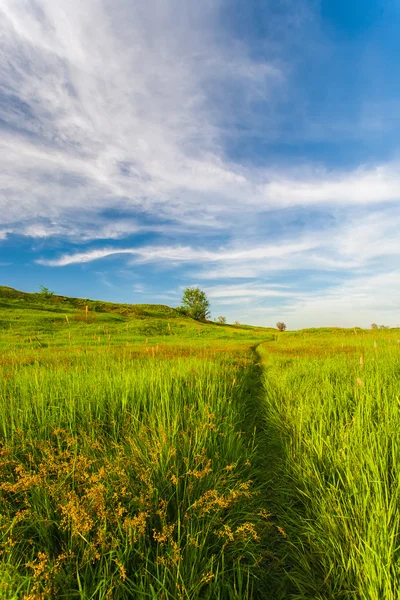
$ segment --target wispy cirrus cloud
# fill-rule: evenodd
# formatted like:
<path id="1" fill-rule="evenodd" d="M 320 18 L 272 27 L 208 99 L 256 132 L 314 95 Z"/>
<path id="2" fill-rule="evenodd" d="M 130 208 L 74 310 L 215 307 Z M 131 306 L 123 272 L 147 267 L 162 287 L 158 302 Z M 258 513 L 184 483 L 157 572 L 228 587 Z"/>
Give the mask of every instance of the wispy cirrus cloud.
<path id="1" fill-rule="evenodd" d="M 248 249 L 221 249 L 217 251 L 211 251 L 204 249 L 187 246 L 164 247 L 153 246 L 129 248 L 107 248 L 91 250 L 72 254 L 65 254 L 57 259 L 37 259 L 38 264 L 56 267 L 85 263 L 116 255 L 131 255 L 142 261 L 150 262 L 154 261 L 161 262 L 189 262 L 193 263 L 204 262 L 229 262 L 271 259 L 304 251 L 317 246 L 317 242 L 310 240 L 286 245 L 274 244 Z"/>
<path id="2" fill-rule="evenodd" d="M 252 98 L 266 97 L 270 89 L 280 85 L 283 73 L 271 62 L 251 60 L 243 46 L 218 38 L 219 3 L 187 3 L 183 12 L 179 2 L 137 4 L 119 0 L 117 10 L 104 2 L 89 1 L 83 4 L 75 0 L 63 5 L 46 0 L 35 3 L 21 1 L 12 4 L 4 0 L 0 4 L 2 43 L 0 53 L 0 119 L 6 126 L 0 141 L 0 152 L 4 158 L 0 178 L 0 205 L 3 220 L 19 222 L 37 217 L 58 219 L 69 226 L 73 214 L 88 223 L 99 210 L 120 208 L 140 214 L 163 216 L 185 222 L 195 219 L 212 224 L 218 216 L 210 207 L 197 210 L 199 199 L 215 193 L 222 198 L 238 185 L 247 183 L 239 168 L 233 168 L 222 159 L 220 126 L 224 111 L 220 103 L 221 91 L 229 89 L 237 105 L 251 103 Z"/>
<path id="3" fill-rule="evenodd" d="M 0 228 L 0 238 L 5 240 L 12 235 L 16 235 L 36 239 L 58 238 L 77 243 L 84 243 L 97 240 L 120 240 L 137 234 L 156 233 L 163 233 L 167 226 L 169 233 L 192 234 L 193 228 L 188 225 L 177 225 L 170 222 L 166 224 L 162 222 L 149 224 L 140 223 L 135 219 L 130 217 L 124 218 L 115 217 L 111 218 L 93 215 L 90 222 L 77 222 L 72 219 L 55 221 L 48 219 L 31 219 L 22 223 L 15 222 L 6 227 Z"/>
<path id="4" fill-rule="evenodd" d="M 270 282 L 262 284 L 262 283 L 217 285 L 211 287 L 207 289 L 210 299 L 219 301 L 221 303 L 235 305 L 239 302 L 253 302 L 268 298 L 293 298 L 297 297 L 298 293 L 295 289 L 289 289 L 290 285 L 282 286 Z"/>
<path id="5" fill-rule="evenodd" d="M 132 257 L 133 261 L 163 263 L 191 264 L 196 265 L 195 277 L 202 279 L 256 278 L 271 271 L 302 269 L 315 269 L 329 271 L 344 271 L 374 268 L 379 261 L 396 261 L 400 255 L 400 245 L 398 241 L 398 225 L 400 218 L 400 209 L 386 206 L 383 210 L 375 210 L 372 214 L 356 211 L 352 216 L 336 220 L 327 228 L 317 231 L 313 228 L 304 233 L 300 231 L 290 236 L 284 235 L 267 243 L 253 242 L 250 246 L 246 239 L 211 249 L 204 245 L 148 245 L 131 247 L 113 246 L 91 249 L 80 252 L 65 253 L 56 258 L 43 258 L 35 260 L 40 264 L 55 267 L 87 263 L 109 257 L 124 256 Z"/>

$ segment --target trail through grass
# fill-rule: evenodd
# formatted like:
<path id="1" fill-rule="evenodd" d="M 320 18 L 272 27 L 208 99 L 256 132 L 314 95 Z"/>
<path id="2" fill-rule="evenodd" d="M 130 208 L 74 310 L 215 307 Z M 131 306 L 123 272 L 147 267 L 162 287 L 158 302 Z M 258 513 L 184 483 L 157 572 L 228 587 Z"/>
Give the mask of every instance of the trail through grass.
<path id="1" fill-rule="evenodd" d="M 273 555 L 279 534 L 264 506 L 264 481 L 257 469 L 259 458 L 251 407 L 255 391 L 259 391 L 260 371 L 255 363 L 252 338 L 258 332 L 200 325 L 184 318 L 179 336 L 177 324 L 162 321 L 162 329 L 152 317 L 122 321 L 105 313 L 103 322 L 53 316 L 49 319 L 46 303 L 38 311 L 30 306 L 4 309 L 12 312 L 11 327 L 3 327 L 0 390 L 1 437 L 0 452 L 0 597 L 5 599 L 44 600 L 48 598 L 111 599 L 137 598 L 186 599 L 274 598 L 273 587 L 280 578 L 281 563 Z M 151 339 L 148 332 L 156 326 L 157 331 Z"/>
<path id="2" fill-rule="evenodd" d="M 265 367 L 266 428 L 270 435 L 270 453 L 274 455 L 274 466 L 269 472 L 274 493 L 270 497 L 272 509 L 286 532 L 289 552 L 286 564 L 286 581 L 295 589 L 288 597 L 302 599 L 317 598 L 321 600 L 347 598 L 396 600 L 399 596 L 400 582 L 400 403 L 400 351 L 397 332 L 317 335 L 286 334 L 273 344 L 261 345 L 260 350 Z"/>

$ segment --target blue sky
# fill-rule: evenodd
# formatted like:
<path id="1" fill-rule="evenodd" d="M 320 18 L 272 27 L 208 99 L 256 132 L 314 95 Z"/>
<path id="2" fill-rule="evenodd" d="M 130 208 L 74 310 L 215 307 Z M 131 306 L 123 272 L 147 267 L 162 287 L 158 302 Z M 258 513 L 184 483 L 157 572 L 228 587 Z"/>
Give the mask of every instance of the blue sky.
<path id="1" fill-rule="evenodd" d="M 35 292 L 41 284 L 60 294 L 125 302 L 179 305 L 184 287 L 200 285 L 210 298 L 213 316 L 225 315 L 229 320 L 272 326 L 281 319 L 291 328 L 328 325 L 367 326 L 373 322 L 394 326 L 400 324 L 399 226 L 400 222 L 400 45 L 398 40 L 400 5 L 393 0 L 202 0 L 148 0 L 144 3 L 127 0 L 0 0 L 0 284 Z"/>

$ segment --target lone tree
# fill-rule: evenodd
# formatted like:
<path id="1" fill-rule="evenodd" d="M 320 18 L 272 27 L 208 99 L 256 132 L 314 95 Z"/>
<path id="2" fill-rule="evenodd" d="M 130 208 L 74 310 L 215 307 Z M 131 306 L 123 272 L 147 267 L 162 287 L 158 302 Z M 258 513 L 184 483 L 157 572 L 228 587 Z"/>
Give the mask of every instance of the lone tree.
<path id="1" fill-rule="evenodd" d="M 48 288 L 42 285 L 40 285 L 40 294 L 47 298 L 52 297 L 54 294 L 54 292 L 49 290 Z"/>
<path id="2" fill-rule="evenodd" d="M 201 321 L 205 321 L 210 315 L 210 304 L 204 291 L 197 287 L 198 288 L 186 288 L 183 295 L 182 300 L 182 307 L 187 314 L 196 320 Z"/>
<path id="3" fill-rule="evenodd" d="M 374 330 L 378 329 L 378 325 L 376 323 L 372 323 L 371 325 L 371 329 L 375 329 Z"/>
<path id="4" fill-rule="evenodd" d="M 277 329 L 282 332 L 286 330 L 286 324 L 282 322 L 278 322 L 276 325 Z"/>
<path id="5" fill-rule="evenodd" d="M 226 324 L 227 320 L 225 316 L 219 316 L 218 319 L 218 323 L 222 324 Z"/>

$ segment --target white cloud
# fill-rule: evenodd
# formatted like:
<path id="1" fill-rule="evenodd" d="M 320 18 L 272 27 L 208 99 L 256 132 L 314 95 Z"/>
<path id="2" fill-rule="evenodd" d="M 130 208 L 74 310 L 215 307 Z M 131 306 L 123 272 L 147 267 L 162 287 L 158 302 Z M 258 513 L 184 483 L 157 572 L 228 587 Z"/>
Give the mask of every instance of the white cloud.
<path id="1" fill-rule="evenodd" d="M 72 214 L 88 214 L 104 209 L 124 208 L 188 222 L 192 219 L 211 225 L 220 214 L 210 206 L 204 206 L 210 194 L 228 197 L 236 186 L 249 186 L 240 168 L 232 169 L 221 157 L 219 122 L 223 109 L 214 95 L 228 85 L 234 89 L 237 102 L 268 95 L 270 88 L 279 85 L 280 71 L 272 64 L 252 61 L 247 55 L 245 47 L 217 40 L 218 2 L 186 3 L 184 11 L 179 1 L 138 3 L 121 0 L 111 7 L 102 2 L 73 0 L 63 4 L 42 0 L 34 4 L 23 0 L 12 3 L 0 0 L 2 42 L 0 53 L 0 117 L 10 125 L 0 140 L 0 150 L 3 160 L 0 182 L 0 220 L 19 221 L 35 217 L 56 219 L 70 226 Z M 204 212 L 199 209 L 199 198 L 203 198 Z M 234 193 L 233 204 L 241 194 Z"/>
<path id="2" fill-rule="evenodd" d="M 350 172 L 343 172 L 336 175 L 325 171 L 317 172 L 313 174 L 292 179 L 285 178 L 265 184 L 265 195 L 268 200 L 280 206 L 305 205 L 357 205 L 378 204 L 389 202 L 400 202 L 400 176 L 399 165 L 395 164 L 381 165 L 373 167 L 362 167 Z"/>
<path id="3" fill-rule="evenodd" d="M 273 244 L 252 248 L 222 248 L 217 251 L 210 251 L 206 249 L 199 249 L 188 246 L 147 246 L 131 248 L 104 248 L 69 254 L 65 254 L 56 259 L 40 259 L 36 261 L 40 264 L 58 267 L 73 264 L 85 263 L 115 255 L 131 255 L 144 262 L 206 263 L 255 261 L 261 261 L 269 259 L 275 259 L 303 252 L 318 246 L 318 241 L 309 240 L 300 240 L 296 243 L 282 244 Z"/>
<path id="4" fill-rule="evenodd" d="M 66 238 L 76 242 L 86 242 L 103 239 L 112 240 L 117 240 L 140 233 L 159 233 L 164 231 L 166 227 L 161 224 L 143 225 L 139 225 L 137 221 L 131 218 L 121 219 L 116 218 L 109 219 L 93 216 L 90 222 L 77 222 L 65 219 L 61 222 L 57 222 L 48 220 L 33 220 L 22 223 L 15 223 L 11 226 L 5 229 L 0 230 L 0 238 L 5 240 L 11 235 L 19 235 L 32 238 Z M 171 225 L 168 232 L 172 233 L 177 230 L 176 226 Z M 183 233 L 183 228 L 179 228 L 179 232 Z M 190 227 L 186 230 L 190 233 Z"/>
<path id="5" fill-rule="evenodd" d="M 245 45 L 221 35 L 221 2 L 186 2 L 184 11 L 179 0 L 151 0 L 143 4 L 120 0 L 116 3 L 70 0 L 67 4 L 46 0 L 36 2 L 0 0 L 0 118 L 10 125 L 0 138 L 2 165 L 0 176 L 0 224 L 15 223 L 13 230 L 43 238 L 42 218 L 57 221 L 52 235 L 81 236 L 83 240 L 105 237 L 114 238 L 132 233 L 131 227 L 106 230 L 96 219 L 100 211 L 121 209 L 156 219 L 165 218 L 198 228 L 223 227 L 237 235 L 244 223 L 273 207 L 314 205 L 361 205 L 400 201 L 400 178 L 397 163 L 335 173 L 310 168 L 296 173 L 265 168 L 246 168 L 224 156 L 224 98 L 231 102 L 230 114 L 240 113 L 242 121 L 252 110 L 240 110 L 261 98 L 274 116 L 273 108 L 286 84 L 284 71 L 273 62 L 257 62 L 251 58 Z M 229 123 L 231 134 L 236 122 Z"/>
<path id="6" fill-rule="evenodd" d="M 213 298 L 211 287 L 208 293 L 213 300 L 212 304 L 214 312 L 224 311 L 230 322 L 236 320 L 273 328 L 278 320 L 283 320 L 290 329 L 330 326 L 337 327 L 369 327 L 373 322 L 394 327 L 400 324 L 397 298 L 400 294 L 400 272 L 391 271 L 379 275 L 353 276 L 350 280 L 321 289 L 314 289 L 310 291 L 299 291 L 294 283 L 292 297 L 289 290 L 282 298 L 268 294 L 268 286 L 248 286 L 246 295 L 246 287 L 240 288 L 232 292 L 238 296 L 231 297 L 228 286 L 226 298 L 221 285 L 217 296 Z"/>
<path id="7" fill-rule="evenodd" d="M 376 210 L 372 212 L 350 220 L 347 225 L 334 235 L 334 239 L 332 242 L 343 257 L 358 260 L 359 264 L 366 264 L 371 261 L 384 258 L 389 260 L 400 256 L 400 246 L 398 233 L 400 224 L 400 206 L 395 206 L 382 210 Z"/>
<path id="8" fill-rule="evenodd" d="M 219 301 L 223 300 L 227 303 L 236 304 L 244 299 L 253 301 L 255 300 L 267 298 L 294 298 L 299 294 L 295 291 L 282 288 L 283 287 L 272 284 L 268 285 L 262 284 L 253 284 L 224 285 L 217 285 L 209 288 L 205 288 L 208 296 L 212 299 Z"/>
<path id="9" fill-rule="evenodd" d="M 398 298 L 400 294 L 400 273 L 395 270 L 377 275 L 355 276 L 350 280 L 323 292 L 315 292 L 299 297 L 295 303 L 282 307 L 281 314 L 296 327 L 316 327 L 325 325 L 340 326 L 357 326 L 368 327 L 374 322 L 391 326 L 396 326 L 399 322 Z"/>
<path id="10" fill-rule="evenodd" d="M 8 235 L 12 230 L 11 230 L 8 228 L 4 228 L 0 229 L 0 240 L 6 240 Z"/>

